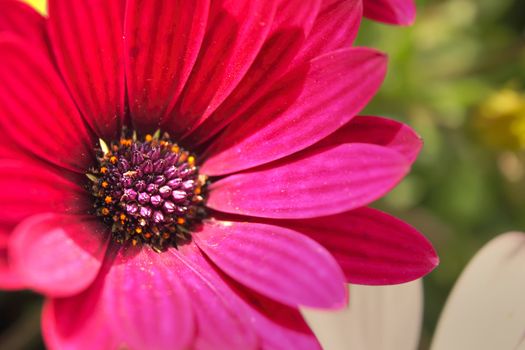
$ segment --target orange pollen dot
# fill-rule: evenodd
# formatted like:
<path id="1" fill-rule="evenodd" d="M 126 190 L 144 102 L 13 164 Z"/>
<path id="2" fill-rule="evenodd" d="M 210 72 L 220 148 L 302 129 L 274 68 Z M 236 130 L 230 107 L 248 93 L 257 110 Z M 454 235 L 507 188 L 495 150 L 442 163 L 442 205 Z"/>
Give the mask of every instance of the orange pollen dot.
<path id="1" fill-rule="evenodd" d="M 171 147 L 171 151 L 174 153 L 178 153 L 180 151 L 180 147 L 176 145 L 174 145 Z"/>
<path id="2" fill-rule="evenodd" d="M 138 234 L 142 233 L 142 228 L 141 227 L 137 227 L 135 230 L 137 234 L 138 232 Z"/>
<path id="3" fill-rule="evenodd" d="M 132 140 L 130 139 L 121 139 L 120 142 L 120 144 L 124 146 L 128 146 L 128 147 L 132 145 Z"/>
<path id="4" fill-rule="evenodd" d="M 102 208 L 101 211 L 102 214 L 106 216 L 107 215 L 109 214 L 109 209 L 107 208 Z"/>
<path id="5" fill-rule="evenodd" d="M 148 134 L 145 136 L 145 141 L 147 142 L 151 142 L 153 139 L 152 135 Z"/>
<path id="6" fill-rule="evenodd" d="M 109 186 L 108 182 L 104 181 L 103 181 L 101 185 L 103 188 L 107 188 Z"/>
<path id="7" fill-rule="evenodd" d="M 186 220 L 184 218 L 180 217 L 177 219 L 177 223 L 181 225 L 184 224 Z"/>
<path id="8" fill-rule="evenodd" d="M 137 245 L 138 241 L 135 239 L 132 240 L 132 245 L 135 246 Z"/>
<path id="9" fill-rule="evenodd" d="M 116 164 L 118 159 L 116 156 L 112 156 L 110 157 L 110 161 L 112 164 Z"/>
<path id="10" fill-rule="evenodd" d="M 102 167 L 101 166 L 100 171 L 102 174 L 106 174 L 107 172 L 107 167 Z"/>
<path id="11" fill-rule="evenodd" d="M 195 157 L 193 156 L 189 156 L 187 160 L 188 164 L 192 166 L 195 164 Z"/>
<path id="12" fill-rule="evenodd" d="M 104 203 L 110 204 L 112 201 L 112 197 L 110 196 L 106 196 L 104 200 L 106 202 Z"/>
<path id="13" fill-rule="evenodd" d="M 145 233 L 144 236 L 147 240 L 148 239 L 152 237 L 152 234 L 148 232 L 149 233 Z"/>
<path id="14" fill-rule="evenodd" d="M 166 232 L 164 234 L 163 232 L 162 238 L 164 239 L 168 239 L 170 236 L 170 234 Z"/>
<path id="15" fill-rule="evenodd" d="M 197 195 L 201 194 L 202 191 L 200 187 L 199 187 L 195 188 L 194 194 L 195 193 Z"/>
<path id="16" fill-rule="evenodd" d="M 126 220 L 126 215 L 122 213 L 121 215 L 120 213 L 120 220 L 122 221 Z"/>
<path id="17" fill-rule="evenodd" d="M 185 152 L 181 154 L 179 160 L 179 162 L 184 162 L 186 161 L 188 157 L 188 153 Z"/>

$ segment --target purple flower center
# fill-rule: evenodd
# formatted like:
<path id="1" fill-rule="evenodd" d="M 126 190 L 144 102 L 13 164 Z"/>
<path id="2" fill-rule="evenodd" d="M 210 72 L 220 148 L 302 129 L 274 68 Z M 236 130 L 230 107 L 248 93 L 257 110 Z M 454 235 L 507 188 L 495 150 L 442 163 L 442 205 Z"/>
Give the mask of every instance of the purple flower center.
<path id="1" fill-rule="evenodd" d="M 143 141 L 137 140 L 136 134 L 131 138 L 122 137 L 119 142 L 112 142 L 109 146 L 101 139 L 97 151 L 98 165 L 89 170 L 87 177 L 91 180 L 90 189 L 94 197 L 94 207 L 97 215 L 110 226 L 113 238 L 117 243 L 145 244 L 150 245 L 155 251 L 160 252 L 171 246 L 176 246 L 190 240 L 192 230 L 206 215 L 204 203 L 208 177 L 198 174 L 195 155 L 189 153 L 171 141 L 167 132 L 161 137 L 158 131 L 154 136 L 146 135 Z"/>

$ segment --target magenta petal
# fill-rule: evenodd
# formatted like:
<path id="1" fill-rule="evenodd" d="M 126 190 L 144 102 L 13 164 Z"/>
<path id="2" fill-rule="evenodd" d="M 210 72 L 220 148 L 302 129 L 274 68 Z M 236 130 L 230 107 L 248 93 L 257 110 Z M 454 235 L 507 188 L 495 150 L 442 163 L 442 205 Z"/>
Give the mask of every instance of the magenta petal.
<path id="1" fill-rule="evenodd" d="M 68 296 L 80 292 L 92 283 L 99 271 L 107 244 L 107 237 L 104 226 L 86 217 L 69 215 L 41 214 L 24 220 L 13 232 L 9 246 L 10 261 L 17 273 L 21 275 L 26 286 L 46 295 L 59 296 Z"/>
<path id="2" fill-rule="evenodd" d="M 318 341 L 303 319 L 297 308 L 287 306 L 267 298 L 235 282 L 217 271 L 216 267 L 211 265 L 209 261 L 200 254 L 184 254 L 186 258 L 190 259 L 193 268 L 209 282 L 236 310 L 237 316 L 243 324 L 251 328 L 247 331 L 251 336 L 251 332 L 255 332 L 260 344 L 258 348 L 267 349 L 321 349 Z M 234 332 L 228 332 L 233 336 Z"/>
<path id="3" fill-rule="evenodd" d="M 405 156 L 411 164 L 415 161 L 423 145 L 422 139 L 407 125 L 394 120 L 381 117 L 369 116 L 358 116 L 329 136 L 318 143 L 316 147 L 334 146 L 343 143 L 365 143 L 374 144 L 386 147 L 396 151 Z"/>
<path id="4" fill-rule="evenodd" d="M 320 6 L 320 0 L 304 2 L 303 0 L 280 1 L 270 33 L 252 65 L 240 83 L 230 95 L 220 106 L 217 110 L 201 123 L 198 128 L 190 133 L 185 141 L 191 144 L 202 144 L 214 136 L 233 120 L 241 115 L 270 88 L 275 84 L 278 79 L 290 69 L 290 63 L 304 43 L 305 39 L 312 27 Z"/>
<path id="5" fill-rule="evenodd" d="M 99 300 L 98 290 L 91 288 L 85 292 L 68 298 L 47 300 L 44 306 L 42 314 L 42 334 L 49 349 L 74 350 L 113 349 L 118 349 L 125 348 L 125 343 L 116 339 L 112 331 L 112 326 L 108 321 L 98 304 Z"/>
<path id="6" fill-rule="evenodd" d="M 226 130 L 217 141 L 211 144 L 201 172 L 211 175 L 220 175 L 234 172 L 252 167 L 278 159 L 303 149 L 325 137 L 347 122 L 364 107 L 377 91 L 383 80 L 386 72 L 386 59 L 384 55 L 374 50 L 363 48 L 352 48 L 331 53 L 314 59 L 308 69 L 299 69 L 286 77 L 275 88 L 258 108 L 235 120 Z"/>
<path id="7" fill-rule="evenodd" d="M 49 0 L 49 29 L 52 46 L 62 74 L 77 104 L 86 120 L 99 136 L 105 138 L 115 138 L 120 130 L 124 115 L 124 102 L 125 90 L 123 48 L 122 36 L 123 32 L 123 11 L 125 0 L 114 0 L 110 1 L 88 0 L 77 1 L 63 0 Z"/>
<path id="8" fill-rule="evenodd" d="M 331 216 L 301 220 L 289 220 L 283 225 L 309 236 L 317 241 L 330 251 L 344 270 L 348 283 L 374 285 L 383 285 L 405 283 L 424 276 L 433 270 L 437 265 L 439 260 L 434 249 L 429 241 L 414 228 L 391 216 L 371 208 L 362 208 Z"/>
<path id="9" fill-rule="evenodd" d="M 6 31 L 14 33 L 21 36 L 26 40 L 30 41 L 35 45 L 41 48 L 45 52 L 47 52 L 45 19 L 29 5 L 17 0 L 4 0 L 1 2 L 0 21 L 0 32 Z"/>
<path id="10" fill-rule="evenodd" d="M 92 285 L 82 293 L 73 297 L 51 300 L 44 309 L 43 322 L 43 333 L 46 343 L 57 349 L 142 349 L 173 350 L 190 348 L 194 332 L 193 314 L 189 297 L 180 281 L 182 277 L 178 274 L 180 262 L 171 253 L 158 254 L 149 249 L 122 248 L 119 252 L 117 246 L 110 246 L 100 273 Z"/>
<path id="11" fill-rule="evenodd" d="M 183 277 L 176 273 L 179 262 L 172 254 L 158 254 L 148 247 L 142 249 L 122 249 L 105 277 L 103 294 L 104 306 L 117 337 L 125 340 L 128 348 L 133 349 L 150 349 L 167 350 L 188 349 L 194 334 L 194 319 L 191 307 L 191 299 L 180 281 Z"/>
<path id="12" fill-rule="evenodd" d="M 313 28 L 304 46 L 299 53 L 294 61 L 294 64 L 299 64 L 312 59 L 317 56 L 339 49 L 351 47 L 356 37 L 361 21 L 363 10 L 362 0 L 323 0 L 322 8 L 316 20 Z"/>
<path id="13" fill-rule="evenodd" d="M 286 350 L 291 349 L 304 350 L 321 350 L 321 346 L 316 337 L 305 322 L 298 309 L 286 306 L 268 299 L 246 293 L 245 298 L 248 302 L 246 310 L 260 339 L 261 349 Z"/>
<path id="14" fill-rule="evenodd" d="M 129 99 L 133 124 L 140 130 L 155 130 L 169 107 L 175 102 L 182 90 L 198 55 L 205 31 L 209 8 L 209 0 L 187 1 L 159 0 L 152 1 L 138 0 L 128 0 L 126 10 L 125 25 L 126 73 Z"/>
<path id="15" fill-rule="evenodd" d="M 11 143 L 11 147 L 20 148 L 24 153 L 33 155 L 52 163 L 73 171 L 84 173 L 91 162 L 92 136 L 86 127 L 58 74 L 47 56 L 36 50 L 18 37 L 5 34 L 0 38 L 0 55 L 2 62 L 0 66 L 0 128 L 3 134 L 2 138 L 6 138 Z"/>
<path id="16" fill-rule="evenodd" d="M 270 30 L 276 7 L 276 0 L 220 0 L 212 2 L 210 10 L 206 32 L 198 58 L 177 104 L 171 114 L 170 127 L 174 132 L 183 133 L 192 129 L 211 114 L 229 95 L 245 75 L 261 48 Z"/>
<path id="17" fill-rule="evenodd" d="M 206 221 L 201 231 L 195 233 L 195 240 L 198 245 L 221 270 L 242 284 L 281 303 L 295 307 L 302 305 L 324 308 L 338 308 L 346 305 L 347 298 L 343 275 L 339 267 L 330 254 L 319 245 L 305 236 L 291 230 L 266 224 L 217 221 Z"/>
<path id="18" fill-rule="evenodd" d="M 9 238 L 9 232 L 0 229 L 0 289 L 9 290 L 14 290 L 23 288 L 23 283 L 21 277 L 13 269 L 9 261 L 8 253 L 7 249 Z"/>
<path id="19" fill-rule="evenodd" d="M 224 285 L 222 281 L 216 277 L 210 269 L 201 269 L 197 263 L 203 259 L 200 250 L 191 242 L 189 245 L 182 246 L 179 250 L 169 250 L 180 261 L 179 268 L 176 272 L 181 277 L 181 282 L 186 288 L 191 299 L 191 305 L 195 316 L 196 326 L 195 344 L 192 346 L 196 349 L 256 349 L 257 339 L 248 317 L 244 314 L 239 301 Z"/>
<path id="20" fill-rule="evenodd" d="M 416 8 L 414 0 L 363 0 L 364 8 L 364 15 L 369 18 L 378 21 L 390 24 L 405 25 L 410 25 L 414 23 L 416 15 Z"/>
<path id="21" fill-rule="evenodd" d="M 376 145 L 355 143 L 340 145 L 336 147 L 319 149 L 313 148 L 280 161 L 252 171 L 228 176 L 210 185 L 210 194 L 207 204 L 211 208 L 225 212 L 252 216 L 278 218 L 306 218 L 339 213 L 366 205 L 381 197 L 393 188 L 408 172 L 409 164 L 405 157 L 393 150 Z"/>
<path id="22" fill-rule="evenodd" d="M 0 211 L 2 215 L 0 222 L 4 226 L 9 223 L 12 227 L 29 216 L 45 212 L 67 213 L 76 214 L 84 212 L 90 208 L 89 196 L 83 188 L 76 184 L 39 165 L 26 162 L 6 160 L 0 160 Z"/>

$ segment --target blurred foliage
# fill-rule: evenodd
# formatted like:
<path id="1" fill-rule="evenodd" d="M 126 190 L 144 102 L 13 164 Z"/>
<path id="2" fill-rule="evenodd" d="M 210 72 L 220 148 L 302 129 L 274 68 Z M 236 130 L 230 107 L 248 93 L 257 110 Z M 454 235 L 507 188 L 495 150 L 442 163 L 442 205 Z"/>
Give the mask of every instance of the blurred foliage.
<path id="1" fill-rule="evenodd" d="M 357 45 L 376 47 L 387 52 L 390 58 L 388 75 L 380 93 L 364 113 L 388 116 L 409 123 L 424 138 L 425 146 L 411 174 L 388 196 L 380 202 L 378 206 L 404 219 L 422 231 L 434 244 L 440 256 L 440 266 L 425 279 L 425 322 L 421 348 L 427 348 L 440 311 L 454 282 L 467 262 L 480 247 L 497 234 L 511 230 L 525 230 L 525 110 L 525 0 L 418 0 L 418 16 L 415 25 L 408 28 L 394 28 L 367 21 L 362 25 Z"/>
<path id="2" fill-rule="evenodd" d="M 390 194 L 378 206 L 404 219 L 422 231 L 435 245 L 441 259 L 441 265 L 425 279 L 425 322 L 421 348 L 427 348 L 440 311 L 455 280 L 467 262 L 482 245 L 499 233 L 510 230 L 525 230 L 525 109 L 524 105 L 525 65 L 525 0 L 420 0 L 418 4 L 418 17 L 415 25 L 407 28 L 391 27 L 368 21 L 364 21 L 358 40 L 359 45 L 375 47 L 387 52 L 390 58 L 389 72 L 382 90 L 364 113 L 388 116 L 409 123 L 425 139 L 425 146 L 411 174 Z M 43 346 L 38 337 L 38 301 L 29 293 L 1 293 L 0 348 L 39 348 Z M 45 0 L 24 0 L 34 5 L 45 14 Z"/>

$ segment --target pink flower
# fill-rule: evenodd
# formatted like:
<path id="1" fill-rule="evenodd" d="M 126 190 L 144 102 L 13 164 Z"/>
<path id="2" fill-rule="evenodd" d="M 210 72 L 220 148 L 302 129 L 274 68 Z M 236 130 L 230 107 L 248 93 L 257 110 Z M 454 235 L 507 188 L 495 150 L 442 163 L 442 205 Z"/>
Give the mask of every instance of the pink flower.
<path id="1" fill-rule="evenodd" d="M 17 1 L 2 0 L 0 15 L 0 131 L 0 208 L 2 215 L 0 237 L 0 284 L 5 288 L 29 288 L 47 296 L 43 314 L 43 332 L 47 346 L 58 349 L 183 349 L 319 348 L 318 343 L 298 311 L 298 305 L 337 309 L 347 304 L 346 282 L 375 285 L 400 283 L 418 278 L 435 268 L 438 260 L 430 243 L 413 228 L 366 205 L 384 195 L 406 175 L 422 145 L 420 140 L 408 126 L 379 117 L 355 116 L 375 94 L 386 72 L 386 56 L 372 49 L 351 47 L 361 18 L 360 1 L 271 1 L 267 0 L 209 1 L 142 1 L 50 0 L 47 20 Z"/>
<path id="2" fill-rule="evenodd" d="M 363 0 L 363 10 L 365 16 L 371 19 L 389 24 L 402 25 L 406 26 L 414 23 L 416 14 L 416 8 L 414 0 Z"/>

